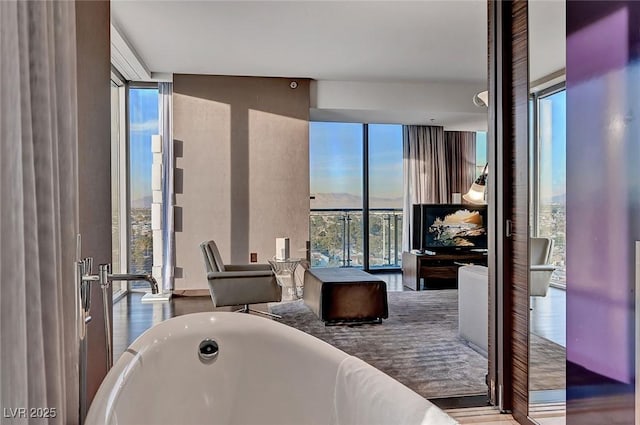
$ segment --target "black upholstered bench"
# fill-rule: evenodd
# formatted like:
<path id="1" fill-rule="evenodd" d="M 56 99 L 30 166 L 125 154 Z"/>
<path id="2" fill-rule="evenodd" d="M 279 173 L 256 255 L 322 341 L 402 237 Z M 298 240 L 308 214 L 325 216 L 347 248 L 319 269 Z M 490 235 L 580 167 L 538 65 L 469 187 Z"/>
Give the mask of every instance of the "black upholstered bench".
<path id="1" fill-rule="evenodd" d="M 305 270 L 303 298 L 305 303 L 320 319 L 328 324 L 343 322 L 380 322 L 388 317 L 388 309 L 386 285 L 385 281 L 360 270 L 347 268 L 317 268 Z"/>

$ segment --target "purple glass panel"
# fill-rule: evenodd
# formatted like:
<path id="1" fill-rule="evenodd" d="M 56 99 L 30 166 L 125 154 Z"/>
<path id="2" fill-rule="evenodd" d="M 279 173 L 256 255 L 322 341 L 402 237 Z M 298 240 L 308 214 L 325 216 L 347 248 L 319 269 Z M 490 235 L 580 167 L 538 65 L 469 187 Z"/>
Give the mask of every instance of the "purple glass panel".
<path id="1" fill-rule="evenodd" d="M 567 308 L 567 424 L 634 423 L 635 345 L 635 263 L 634 242 L 640 239 L 638 182 L 640 178 L 640 69 L 633 59 L 640 48 L 636 35 L 640 27 L 640 2 L 568 2 L 567 7 Z"/>

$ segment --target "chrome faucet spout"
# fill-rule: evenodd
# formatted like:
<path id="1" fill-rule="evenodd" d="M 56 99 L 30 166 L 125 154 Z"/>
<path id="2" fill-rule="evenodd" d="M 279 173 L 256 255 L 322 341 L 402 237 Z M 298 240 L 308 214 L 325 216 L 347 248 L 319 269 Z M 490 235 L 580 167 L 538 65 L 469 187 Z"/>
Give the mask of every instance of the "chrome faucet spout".
<path id="1" fill-rule="evenodd" d="M 152 294 L 158 294 L 158 285 L 156 279 L 150 274 L 108 274 L 106 279 L 110 282 L 115 281 L 128 281 L 143 280 L 147 281 L 150 285 Z"/>

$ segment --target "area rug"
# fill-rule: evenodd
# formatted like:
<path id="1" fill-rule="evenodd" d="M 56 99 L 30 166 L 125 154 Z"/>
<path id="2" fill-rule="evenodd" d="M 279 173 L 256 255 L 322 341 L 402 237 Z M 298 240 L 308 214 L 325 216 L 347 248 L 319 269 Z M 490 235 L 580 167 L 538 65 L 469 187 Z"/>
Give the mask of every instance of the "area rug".
<path id="1" fill-rule="evenodd" d="M 435 398 L 486 394 L 485 376 L 487 372 L 487 359 L 471 348 L 457 335 L 458 323 L 457 290 L 388 292 L 389 318 L 381 324 L 371 324 L 355 326 L 325 326 L 308 308 L 301 299 L 294 302 L 270 304 L 270 310 L 283 317 L 281 322 L 315 336 L 348 353 L 362 359 L 396 379 L 426 398 Z M 530 390 L 550 390 L 565 388 L 565 365 L 566 351 L 563 347 L 532 333 L 530 340 L 531 345 L 530 368 Z"/>
<path id="2" fill-rule="evenodd" d="M 271 311 L 282 316 L 281 322 L 317 337 L 340 349 L 369 363 L 407 386 L 426 398 L 435 398 L 487 394 L 485 376 L 487 372 L 487 359 L 468 346 L 457 334 L 458 323 L 457 290 L 440 290 L 436 291 L 388 292 L 389 318 L 381 324 L 370 324 L 355 326 L 325 326 L 300 299 L 294 302 L 270 304 Z"/>

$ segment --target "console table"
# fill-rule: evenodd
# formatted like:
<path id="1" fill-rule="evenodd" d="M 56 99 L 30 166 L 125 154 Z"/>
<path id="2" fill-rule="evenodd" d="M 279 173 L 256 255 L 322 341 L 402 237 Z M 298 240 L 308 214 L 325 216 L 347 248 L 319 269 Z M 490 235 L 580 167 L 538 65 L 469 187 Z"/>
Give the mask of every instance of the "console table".
<path id="1" fill-rule="evenodd" d="M 458 252 L 429 254 L 418 254 L 410 252 L 402 252 L 402 281 L 403 285 L 412 289 L 416 290 L 438 288 L 457 288 L 457 274 L 459 266 L 467 264 L 487 265 L 487 252 L 462 251 Z M 421 278 L 425 283 L 421 286 Z"/>

